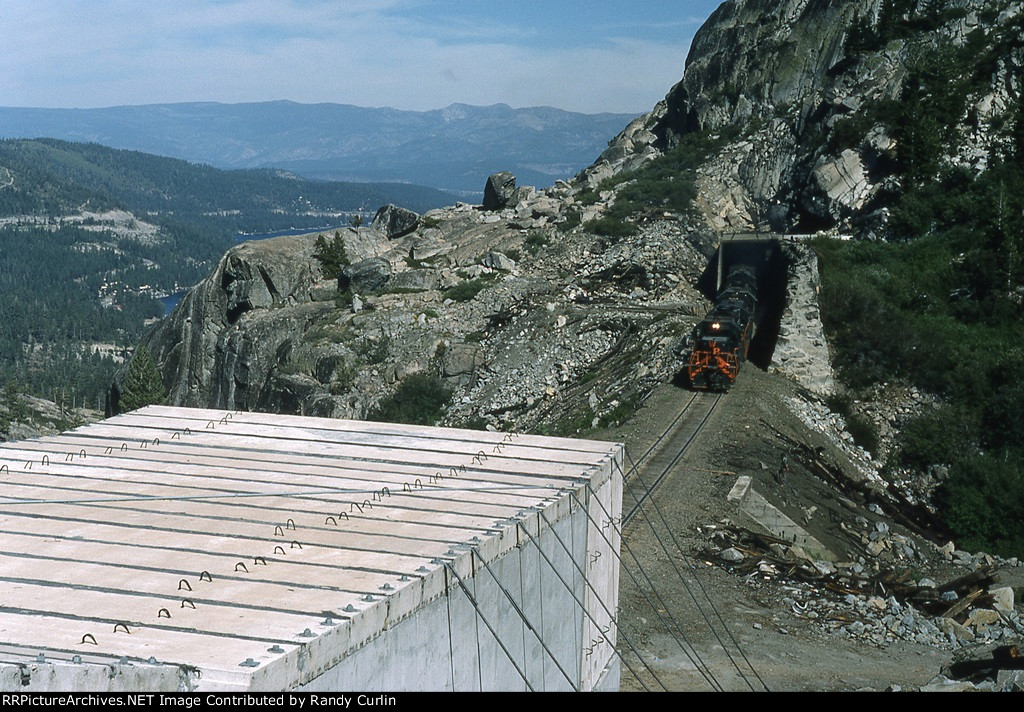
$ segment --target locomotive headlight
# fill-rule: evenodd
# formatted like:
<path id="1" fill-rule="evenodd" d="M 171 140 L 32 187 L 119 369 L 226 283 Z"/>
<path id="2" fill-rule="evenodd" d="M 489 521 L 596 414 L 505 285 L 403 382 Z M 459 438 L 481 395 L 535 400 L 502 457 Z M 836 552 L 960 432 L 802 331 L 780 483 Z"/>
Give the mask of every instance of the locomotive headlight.
<path id="1" fill-rule="evenodd" d="M 718 322 L 711 324 L 711 328 L 715 330 L 719 330 L 721 327 L 720 323 L 716 323 Z"/>

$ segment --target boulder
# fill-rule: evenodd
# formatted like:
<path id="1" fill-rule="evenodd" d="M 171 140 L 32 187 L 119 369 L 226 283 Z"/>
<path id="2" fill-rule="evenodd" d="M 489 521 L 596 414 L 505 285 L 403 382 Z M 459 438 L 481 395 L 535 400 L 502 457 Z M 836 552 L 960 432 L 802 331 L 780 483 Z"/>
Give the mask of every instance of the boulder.
<path id="1" fill-rule="evenodd" d="M 823 157 L 813 170 L 811 176 L 820 192 L 826 199 L 827 210 L 834 217 L 839 217 L 839 205 L 852 210 L 859 210 L 864 205 L 871 193 L 871 185 L 859 154 L 847 148 L 834 160 L 827 160 Z"/>
<path id="2" fill-rule="evenodd" d="M 424 269 L 414 269 L 394 274 L 391 279 L 388 285 L 390 290 L 419 291 L 429 291 L 437 288 L 439 283 L 439 276 L 434 270 Z"/>
<path id="3" fill-rule="evenodd" d="M 484 362 L 484 351 L 479 347 L 472 344 L 453 344 L 445 350 L 442 360 L 442 371 L 444 376 L 449 377 L 460 376 L 470 374 Z"/>
<path id="4" fill-rule="evenodd" d="M 510 271 L 514 270 L 516 266 L 516 262 L 501 252 L 489 252 L 483 258 L 481 262 L 484 266 L 493 269 L 503 271 Z"/>
<path id="5" fill-rule="evenodd" d="M 511 172 L 503 171 L 491 175 L 487 180 L 484 191 L 483 206 L 484 210 L 499 210 L 509 205 L 516 191 L 516 178 Z"/>
<path id="6" fill-rule="evenodd" d="M 392 270 L 390 262 L 386 259 L 379 257 L 374 257 L 357 262 L 344 268 L 342 277 L 339 281 L 339 286 L 343 291 L 347 289 L 362 294 L 380 291 L 386 286 L 391 278 Z"/>
<path id="7" fill-rule="evenodd" d="M 963 642 L 973 641 L 975 636 L 973 631 L 951 619 L 942 617 L 936 619 L 936 625 L 942 632 L 948 635 L 952 635 L 956 640 Z"/>
<path id="8" fill-rule="evenodd" d="M 384 234 L 390 239 L 401 237 L 414 231 L 419 223 L 420 215 L 410 210 L 389 203 L 378 210 L 371 224 L 371 228 L 375 229 Z"/>
<path id="9" fill-rule="evenodd" d="M 1001 587 L 992 589 L 988 592 L 993 596 L 994 601 L 992 607 L 994 610 L 1008 615 L 1014 612 L 1015 601 L 1014 592 L 1011 587 Z"/>
<path id="10" fill-rule="evenodd" d="M 736 563 L 741 562 L 746 558 L 744 554 L 737 549 L 731 547 L 721 552 L 720 556 L 723 560 Z"/>
<path id="11" fill-rule="evenodd" d="M 1001 620 L 999 613 L 992 609 L 979 608 L 972 610 L 965 624 L 968 627 L 972 627 L 977 629 L 996 624 Z"/>

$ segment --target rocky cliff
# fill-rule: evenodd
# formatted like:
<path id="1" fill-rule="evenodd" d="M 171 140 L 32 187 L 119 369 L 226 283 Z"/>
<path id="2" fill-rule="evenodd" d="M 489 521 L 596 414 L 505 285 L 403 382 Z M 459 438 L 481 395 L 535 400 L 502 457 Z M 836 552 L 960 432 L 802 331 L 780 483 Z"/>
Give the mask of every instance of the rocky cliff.
<path id="1" fill-rule="evenodd" d="M 649 388 L 672 377 L 672 347 L 707 302 L 692 285 L 707 259 L 706 249 L 680 225 L 665 224 L 616 245 L 566 225 L 574 202 L 566 185 L 541 191 L 519 186 L 506 207 L 490 211 L 464 204 L 414 217 L 414 230 L 395 235 L 393 211 L 386 211 L 370 226 L 339 231 L 349 263 L 344 272 L 348 290 L 339 294 L 337 280 L 324 278 L 321 262 L 315 258 L 317 234 L 242 244 L 226 254 L 212 274 L 188 293 L 177 308 L 143 341 L 159 367 L 174 404 L 301 413 L 364 418 L 405 379 L 418 372 L 437 379 L 448 390 L 446 423 L 530 427 L 542 422 L 571 422 L 576 430 L 590 428 L 595 421 L 614 419 L 628 401 L 636 401 Z"/>
<path id="2" fill-rule="evenodd" d="M 950 88 L 948 109 L 956 113 L 956 131 L 942 141 L 945 162 L 983 171 L 1008 140 L 1007 128 L 1015 125 L 1024 61 L 1024 3 L 1015 0 L 734 0 L 722 4 L 695 36 L 683 77 L 657 108 L 619 136 L 603 158 L 635 161 L 651 144 L 663 150 L 688 133 L 703 131 L 726 136 L 724 145 L 700 171 L 698 203 L 712 228 L 728 231 L 770 227 L 781 232 L 836 228 L 883 237 L 886 208 L 906 183 L 898 161 L 909 148 L 897 141 L 891 118 L 916 87 L 944 74 Z M 608 173 L 607 166 L 594 166 L 589 171 L 599 179 Z M 637 127 L 641 127 L 645 145 L 636 151 Z"/>
<path id="3" fill-rule="evenodd" d="M 1021 92 L 1023 2 L 1019 0 L 782 0 L 731 0 L 720 7 L 694 38 L 684 77 L 650 113 L 631 122 L 595 162 L 572 181 L 541 190 L 517 185 L 510 173 L 495 175 L 485 207 L 461 204 L 420 216 L 384 211 L 372 225 L 339 232 L 348 260 L 345 292 L 324 277 L 314 235 L 251 243 L 234 248 L 146 339 L 175 404 L 297 412 L 344 417 L 373 417 L 408 377 L 419 372 L 439 381 L 445 423 L 497 428 L 542 426 L 568 434 L 623 418 L 653 384 L 670 379 L 680 365 L 671 350 L 708 303 L 696 287 L 718 232 L 755 230 L 848 232 L 883 238 L 890 205 L 908 182 L 908 126 L 891 118 L 911 82 L 926 82 L 952 56 L 966 68 L 955 75 L 957 131 L 941 145 L 941 161 L 981 172 L 1008 139 Z M 832 384 L 817 308 L 814 254 L 795 248 L 789 251 L 794 265 L 775 368 L 825 392 Z M 638 202 L 635 188 L 654 176 L 663 184 L 693 182 L 693 199 Z M 704 153 L 686 153 L 678 175 L 665 173 L 694 136 L 706 137 Z"/>

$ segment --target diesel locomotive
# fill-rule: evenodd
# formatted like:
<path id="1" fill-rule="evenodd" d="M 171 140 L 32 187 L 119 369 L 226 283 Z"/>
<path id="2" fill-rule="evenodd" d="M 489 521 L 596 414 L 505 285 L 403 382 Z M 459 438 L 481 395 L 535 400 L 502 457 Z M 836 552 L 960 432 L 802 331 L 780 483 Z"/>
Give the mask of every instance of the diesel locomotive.
<path id="1" fill-rule="evenodd" d="M 753 267 L 741 265 L 732 268 L 724 281 L 711 310 L 695 327 L 684 343 L 684 352 L 688 349 L 686 372 L 690 385 L 693 389 L 726 392 L 736 380 L 741 364 L 746 360 L 751 340 L 754 334 L 757 293 L 757 281 Z"/>

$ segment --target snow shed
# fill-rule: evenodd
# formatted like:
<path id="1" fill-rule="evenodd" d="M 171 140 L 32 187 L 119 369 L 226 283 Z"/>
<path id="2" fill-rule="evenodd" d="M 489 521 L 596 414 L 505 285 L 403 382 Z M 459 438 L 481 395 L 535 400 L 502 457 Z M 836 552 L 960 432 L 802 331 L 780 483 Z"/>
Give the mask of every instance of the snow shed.
<path id="1" fill-rule="evenodd" d="M 623 448 L 615 443 L 512 434 L 239 412 L 152 406 L 51 437 L 0 445 L 0 531 L 0 691 L 84 690 L 588 690 L 617 688 L 616 624 Z"/>

